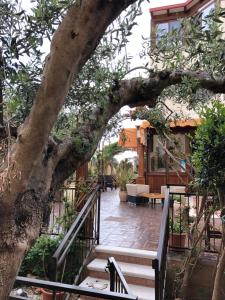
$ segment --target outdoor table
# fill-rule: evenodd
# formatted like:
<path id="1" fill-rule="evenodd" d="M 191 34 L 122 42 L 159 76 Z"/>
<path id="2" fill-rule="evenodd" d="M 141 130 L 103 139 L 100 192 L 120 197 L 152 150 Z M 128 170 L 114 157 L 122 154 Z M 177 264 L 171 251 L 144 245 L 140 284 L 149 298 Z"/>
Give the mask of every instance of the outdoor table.
<path id="1" fill-rule="evenodd" d="M 138 195 L 138 196 L 142 196 L 143 197 L 149 198 L 151 202 L 151 206 L 154 207 L 155 207 L 156 201 L 156 199 L 161 199 L 161 203 L 163 207 L 164 203 L 165 195 L 161 193 L 141 193 L 139 194 Z"/>

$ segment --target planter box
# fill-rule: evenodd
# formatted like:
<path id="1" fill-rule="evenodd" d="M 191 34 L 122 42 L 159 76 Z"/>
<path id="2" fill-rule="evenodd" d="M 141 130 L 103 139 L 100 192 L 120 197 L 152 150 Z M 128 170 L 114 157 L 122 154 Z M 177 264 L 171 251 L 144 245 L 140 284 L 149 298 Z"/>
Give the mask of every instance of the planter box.
<path id="1" fill-rule="evenodd" d="M 175 233 L 171 234 L 170 232 L 169 239 L 169 246 L 173 248 L 180 249 L 181 249 L 185 248 L 186 234 L 187 233 Z"/>

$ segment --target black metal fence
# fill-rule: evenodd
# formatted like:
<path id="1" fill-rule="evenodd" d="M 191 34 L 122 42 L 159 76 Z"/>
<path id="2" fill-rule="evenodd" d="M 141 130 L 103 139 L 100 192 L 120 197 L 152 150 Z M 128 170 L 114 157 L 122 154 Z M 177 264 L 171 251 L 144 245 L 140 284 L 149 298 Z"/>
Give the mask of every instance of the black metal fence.
<path id="1" fill-rule="evenodd" d="M 79 280 L 86 264 L 90 253 L 94 245 L 99 243 L 100 221 L 100 194 L 99 187 L 95 187 L 97 188 L 90 194 L 89 198 L 60 244 L 58 248 L 52 257 L 51 266 L 51 281 L 59 281 L 71 284 L 76 284 Z"/>
<path id="2" fill-rule="evenodd" d="M 216 198 L 209 195 L 200 195 L 196 193 L 177 192 L 175 186 L 172 193 L 170 190 L 171 185 L 167 187 L 160 228 L 160 234 L 157 252 L 157 258 L 152 261 L 152 266 L 155 271 L 155 300 L 163 300 L 165 295 L 166 271 L 168 247 L 169 248 L 176 251 L 182 251 L 186 249 L 191 249 L 192 245 L 192 237 L 190 233 L 193 223 L 198 217 L 198 229 L 203 232 L 202 242 L 201 246 L 203 251 L 218 252 L 221 244 L 221 228 L 220 211 L 218 208 Z"/>
<path id="3" fill-rule="evenodd" d="M 155 271 L 155 300 L 160 300 L 164 299 L 165 287 L 166 279 L 166 275 L 167 253 L 168 249 L 169 231 L 169 191 L 167 188 L 165 195 L 164 205 L 163 210 L 161 221 L 160 229 L 159 244 L 158 242 L 157 257 L 152 262 L 152 266 Z"/>
<path id="4" fill-rule="evenodd" d="M 118 265 L 113 257 L 109 257 L 111 258 L 108 258 L 108 263 L 107 268 L 109 272 L 110 276 L 110 291 L 125 294 L 132 294 L 128 285 Z"/>
<path id="5" fill-rule="evenodd" d="M 91 288 L 85 288 L 74 285 L 65 284 L 56 282 L 42 280 L 34 279 L 23 277 L 17 277 L 16 282 L 16 284 L 19 284 L 23 286 L 29 286 L 41 288 L 50 291 L 52 291 L 56 296 L 57 292 L 64 292 L 66 296 L 63 296 L 63 299 L 67 298 L 69 295 L 86 296 L 95 298 L 121 300 L 135 300 L 138 298 L 130 294 L 119 293 L 108 291 L 103 291 Z M 28 300 L 29 298 L 11 295 L 9 298 L 11 300 L 17 300 L 21 299 Z"/>
<path id="6" fill-rule="evenodd" d="M 210 195 L 204 196 L 194 193 L 179 193 L 170 193 L 170 199 L 169 197 L 170 205 L 170 236 L 169 245 L 171 249 L 177 250 L 181 250 L 190 249 L 192 246 L 192 237 L 190 233 L 191 228 L 193 223 L 197 217 L 201 217 L 198 224 L 198 230 L 203 230 L 202 245 L 201 243 L 202 250 L 207 251 L 214 252 L 218 252 L 220 248 L 221 238 L 221 228 L 220 211 L 216 203 L 216 199 Z"/>
<path id="7" fill-rule="evenodd" d="M 71 182 L 66 186 L 62 187 L 56 194 L 52 206 L 50 215 L 48 220 L 43 225 L 41 229 L 41 234 L 59 235 L 66 232 L 69 228 L 78 213 L 82 208 L 86 202 L 91 193 L 93 192 L 97 185 L 96 180 L 90 181 L 75 181 Z"/>

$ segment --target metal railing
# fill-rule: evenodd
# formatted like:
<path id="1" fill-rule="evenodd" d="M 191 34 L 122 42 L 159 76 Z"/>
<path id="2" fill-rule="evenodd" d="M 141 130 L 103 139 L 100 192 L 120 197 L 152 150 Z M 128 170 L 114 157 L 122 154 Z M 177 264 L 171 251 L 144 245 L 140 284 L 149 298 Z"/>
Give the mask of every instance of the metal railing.
<path id="1" fill-rule="evenodd" d="M 135 300 L 138 298 L 130 294 L 118 293 L 110 291 L 104 291 L 91 288 L 85 288 L 74 285 L 65 284 L 56 282 L 41 280 L 24 277 L 17 277 L 16 280 L 16 284 L 19 284 L 25 286 L 29 286 L 42 288 L 52 292 L 56 294 L 56 292 L 63 292 L 67 295 L 71 295 L 70 294 L 74 295 L 86 296 L 95 298 L 121 300 Z M 17 300 L 21 299 L 21 297 L 19 296 L 14 296 L 12 295 L 8 298 L 11 300 Z M 22 297 L 22 298 L 27 300 L 30 298 L 26 298 Z"/>
<path id="2" fill-rule="evenodd" d="M 165 296 L 166 272 L 168 248 L 178 251 L 187 249 L 191 249 L 192 244 L 191 237 L 189 233 L 190 225 L 200 213 L 201 219 L 198 225 L 202 228 L 205 229 L 203 239 L 204 243 L 203 251 L 217 252 L 220 247 L 221 232 L 218 228 L 221 220 L 218 218 L 219 212 L 216 208 L 215 199 L 211 196 L 207 196 L 205 202 L 202 202 L 204 197 L 196 193 L 176 192 L 170 192 L 168 185 L 167 187 L 163 211 L 161 221 L 159 242 L 157 252 L 157 258 L 152 261 L 152 266 L 155 271 L 155 300 L 163 300 Z M 172 235 L 176 232 L 178 238 L 174 239 Z M 203 224 L 208 219 L 207 227 Z M 209 217 L 207 214 L 211 210 L 212 212 Z M 201 215 L 201 211 L 205 212 Z"/>
<path id="3" fill-rule="evenodd" d="M 157 252 L 157 257 L 152 262 L 152 266 L 155 271 L 155 300 L 160 300 L 164 299 L 165 287 L 166 279 L 166 275 L 167 253 L 168 249 L 169 233 L 169 191 L 167 188 L 165 195 L 164 205 L 162 215 L 160 227 L 160 234 Z"/>
<path id="4" fill-rule="evenodd" d="M 109 271 L 110 279 L 110 291 L 125 294 L 132 294 L 128 285 L 117 263 L 114 258 L 115 257 L 109 257 L 108 260 L 107 270 Z M 136 298 L 137 300 L 137 297 Z"/>
<path id="5" fill-rule="evenodd" d="M 71 284 L 77 283 L 81 275 L 86 264 L 90 253 L 94 245 L 99 244 L 100 220 L 100 194 L 99 187 L 96 187 L 89 197 L 87 201 L 72 225 L 69 230 L 64 237 L 60 244 L 58 248 L 52 257 L 51 266 L 51 280 L 65 282 Z"/>
<path id="6" fill-rule="evenodd" d="M 96 187 L 97 185 L 97 183 L 95 179 L 94 180 L 78 181 L 70 182 L 70 185 L 66 186 L 61 189 L 63 193 L 64 198 L 69 199 L 70 202 L 72 207 L 77 211 L 80 211 L 86 202 L 87 196 L 91 194 Z"/>
<path id="7" fill-rule="evenodd" d="M 169 243 L 170 248 L 176 250 L 180 250 L 191 249 L 192 243 L 190 232 L 191 225 L 195 220 L 199 214 L 202 209 L 202 205 L 204 205 L 203 213 L 199 222 L 199 228 L 203 228 L 206 220 L 208 219 L 208 221 L 204 231 L 202 240 L 203 251 L 218 252 L 220 248 L 221 236 L 220 211 L 216 208 L 215 201 L 214 197 L 207 195 L 204 204 L 202 203 L 203 199 L 203 196 L 196 193 L 175 193 L 170 193 L 170 231 L 171 235 Z M 209 211 L 212 211 L 210 217 L 208 217 Z"/>
<path id="8" fill-rule="evenodd" d="M 78 181 L 70 182 L 70 184 L 61 188 L 56 194 L 52 205 L 51 212 L 49 216 L 48 220 L 46 220 L 41 229 L 41 234 L 58 235 L 65 232 L 69 229 L 62 223 L 68 222 L 66 223 L 72 222 L 76 215 L 82 208 L 86 202 L 91 193 L 93 192 L 97 185 L 96 181 Z M 67 215 L 67 219 L 65 220 L 65 215 Z"/>

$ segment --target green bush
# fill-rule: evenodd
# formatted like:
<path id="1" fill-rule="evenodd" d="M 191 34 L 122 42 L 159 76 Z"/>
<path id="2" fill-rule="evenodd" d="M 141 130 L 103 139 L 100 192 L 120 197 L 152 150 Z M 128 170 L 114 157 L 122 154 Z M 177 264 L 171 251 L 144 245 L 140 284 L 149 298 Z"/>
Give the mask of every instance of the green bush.
<path id="1" fill-rule="evenodd" d="M 35 276 L 43 278 L 48 278 L 49 276 L 49 263 L 50 259 L 56 250 L 59 245 L 61 240 L 62 240 L 62 236 L 59 236 L 41 235 L 33 246 L 28 252 L 24 259 L 20 269 L 19 275 L 24 276 L 25 276 L 30 273 Z"/>
<path id="2" fill-rule="evenodd" d="M 181 221 L 178 217 L 178 219 L 174 218 L 172 223 L 172 219 L 170 217 L 169 224 L 170 233 L 183 233 L 185 230 L 183 222 L 182 224 L 182 218 Z"/>
<path id="3" fill-rule="evenodd" d="M 192 161 L 196 171 L 197 171 L 197 177 L 196 181 L 200 187 L 208 188 L 208 187 L 224 185 L 225 161 L 225 106 L 218 101 L 214 101 L 211 107 L 206 107 L 202 113 L 202 124 L 197 128 L 195 136 L 193 142 L 193 150 Z"/>

